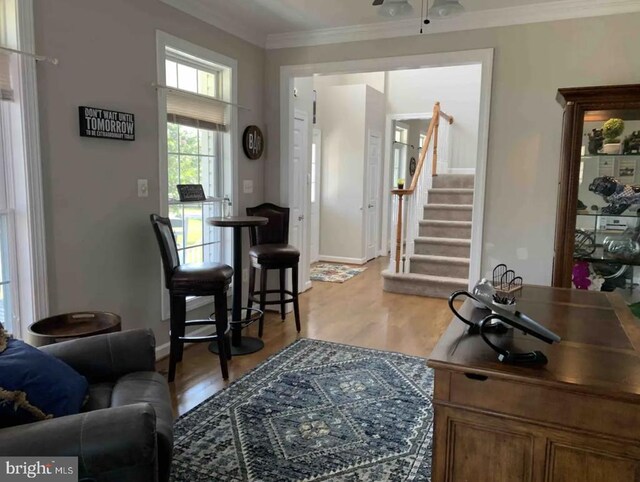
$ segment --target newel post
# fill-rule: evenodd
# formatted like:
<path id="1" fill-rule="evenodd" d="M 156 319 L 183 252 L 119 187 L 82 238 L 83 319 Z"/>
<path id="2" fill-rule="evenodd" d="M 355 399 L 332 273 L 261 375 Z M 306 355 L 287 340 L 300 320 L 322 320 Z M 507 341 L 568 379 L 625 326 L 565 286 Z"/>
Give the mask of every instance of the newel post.
<path id="1" fill-rule="evenodd" d="M 396 240 L 395 265 L 395 272 L 399 274 L 402 248 L 403 210 L 403 197 L 405 193 L 404 190 L 394 190 L 393 193 L 398 196 L 398 215 L 397 219 Z"/>

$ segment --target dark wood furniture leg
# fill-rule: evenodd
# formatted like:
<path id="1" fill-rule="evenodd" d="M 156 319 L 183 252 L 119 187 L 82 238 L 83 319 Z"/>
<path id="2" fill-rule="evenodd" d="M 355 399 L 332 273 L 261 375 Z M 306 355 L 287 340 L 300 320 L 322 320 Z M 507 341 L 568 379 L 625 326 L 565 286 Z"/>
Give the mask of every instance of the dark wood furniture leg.
<path id="1" fill-rule="evenodd" d="M 281 320 L 285 322 L 285 292 L 286 272 L 286 268 L 279 268 L 280 282 L 280 302 L 281 300 L 280 308 Z"/>
<path id="2" fill-rule="evenodd" d="M 186 316 L 186 297 L 178 295 L 170 295 L 170 347 L 169 366 L 168 381 L 173 382 L 175 377 L 176 365 L 179 362 L 182 355 L 183 343 L 180 339 L 181 336 L 184 336 Z"/>
<path id="3" fill-rule="evenodd" d="M 228 324 L 227 319 L 227 305 L 226 294 L 215 296 L 215 302 L 214 300 L 215 311 L 217 344 L 219 352 L 219 357 L 223 379 L 228 379 L 228 369 L 227 360 L 229 359 L 228 344 L 228 339 L 226 333 Z"/>
<path id="4" fill-rule="evenodd" d="M 295 321 L 296 327 L 298 334 L 301 330 L 300 317 L 299 309 L 298 296 L 298 266 L 297 264 L 292 267 L 292 290 L 294 310 Z"/>
<path id="5" fill-rule="evenodd" d="M 267 277 L 268 270 L 263 267 L 260 271 L 260 310 L 262 311 L 262 315 L 259 321 L 259 336 L 261 339 L 263 335 L 264 323 L 264 314 L 266 303 Z"/>

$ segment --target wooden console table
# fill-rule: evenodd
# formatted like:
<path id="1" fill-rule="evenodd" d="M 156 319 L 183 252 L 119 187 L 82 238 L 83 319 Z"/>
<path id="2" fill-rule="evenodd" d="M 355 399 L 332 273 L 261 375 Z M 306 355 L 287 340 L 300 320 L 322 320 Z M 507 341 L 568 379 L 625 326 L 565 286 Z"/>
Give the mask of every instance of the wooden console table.
<path id="1" fill-rule="evenodd" d="M 542 350 L 550 362 L 540 369 L 499 363 L 494 352 L 476 335 L 466 335 L 466 326 L 455 317 L 429 357 L 428 366 L 435 368 L 433 482 L 574 482 L 578 481 L 609 482 L 640 481 L 640 326 L 619 295 L 556 288 L 526 286 L 518 303 L 519 309 L 563 338 L 559 344 L 549 345 L 519 332 L 503 335 L 503 343 L 523 351 Z M 481 314 L 467 299 L 460 311 L 464 317 L 480 319 Z"/>

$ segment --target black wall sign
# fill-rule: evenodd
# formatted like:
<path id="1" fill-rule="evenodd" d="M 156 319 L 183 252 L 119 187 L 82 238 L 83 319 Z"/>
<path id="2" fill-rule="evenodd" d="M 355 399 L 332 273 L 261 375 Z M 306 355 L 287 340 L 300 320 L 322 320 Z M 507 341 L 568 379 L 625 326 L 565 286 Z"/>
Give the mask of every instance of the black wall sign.
<path id="1" fill-rule="evenodd" d="M 261 130 L 256 125 L 250 125 L 245 130 L 243 134 L 243 149 L 245 154 L 249 159 L 254 160 L 258 159 L 262 156 L 264 149 L 264 139 Z"/>
<path id="2" fill-rule="evenodd" d="M 202 201 L 206 200 L 206 198 L 202 184 L 177 184 L 177 188 L 181 202 L 198 201 Z"/>
<path id="3" fill-rule="evenodd" d="M 135 120 L 133 114 L 122 112 L 109 110 L 93 107 L 79 106 L 79 130 L 80 136 L 85 137 L 103 138 L 110 139 L 131 141 L 135 141 Z"/>

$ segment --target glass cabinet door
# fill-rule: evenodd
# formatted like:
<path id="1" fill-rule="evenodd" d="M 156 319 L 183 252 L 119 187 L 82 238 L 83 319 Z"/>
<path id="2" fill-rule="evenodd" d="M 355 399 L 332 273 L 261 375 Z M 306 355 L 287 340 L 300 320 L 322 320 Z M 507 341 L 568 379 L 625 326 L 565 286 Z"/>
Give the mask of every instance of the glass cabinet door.
<path id="1" fill-rule="evenodd" d="M 578 198 L 576 212 L 574 259 L 572 281 L 574 288 L 604 291 L 617 291 L 630 303 L 640 301 L 640 243 L 640 111 L 633 109 L 623 110 L 587 111 L 584 116 L 583 131 L 578 182 Z"/>

